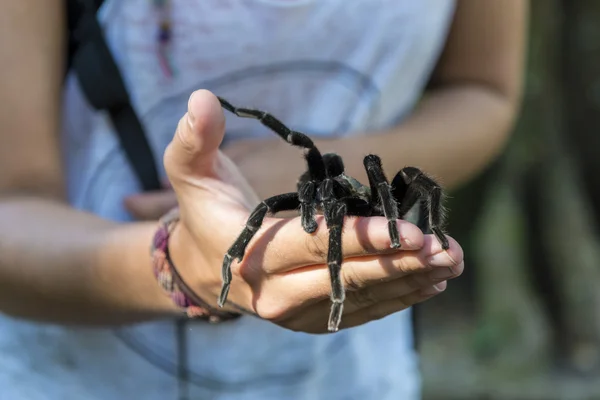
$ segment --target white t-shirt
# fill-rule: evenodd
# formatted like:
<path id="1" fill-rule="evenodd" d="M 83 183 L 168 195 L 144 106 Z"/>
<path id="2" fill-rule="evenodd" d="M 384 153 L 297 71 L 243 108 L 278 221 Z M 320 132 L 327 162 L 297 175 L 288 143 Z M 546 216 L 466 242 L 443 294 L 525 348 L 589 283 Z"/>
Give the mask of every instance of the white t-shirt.
<path id="1" fill-rule="evenodd" d="M 165 149 L 194 89 L 206 88 L 238 105 L 268 110 L 295 129 L 316 136 L 342 136 L 388 128 L 400 122 L 415 107 L 443 46 L 454 10 L 454 0 L 327 0 L 172 0 L 170 13 L 174 31 L 166 68 L 158 55 L 156 38 L 160 15 L 153 0 L 107 1 L 100 12 L 109 44 L 122 71 L 136 109 L 145 126 L 159 166 Z M 182 342 L 172 321 L 145 323 L 122 329 L 87 329 L 42 325 L 0 317 L 0 399 L 73 400 L 177 399 L 186 390 L 192 399 L 399 399 L 408 400 L 420 398 L 420 383 L 417 358 L 413 346 L 410 310 L 368 324 L 331 335 L 311 335 L 292 332 L 249 316 L 219 325 L 187 322 Z M 110 219 L 125 221 L 131 219 L 122 206 L 122 198 L 140 189 L 105 115 L 90 111 L 73 78 L 67 80 L 63 141 L 71 204 Z M 257 122 L 227 114 L 227 139 L 274 136 Z"/>

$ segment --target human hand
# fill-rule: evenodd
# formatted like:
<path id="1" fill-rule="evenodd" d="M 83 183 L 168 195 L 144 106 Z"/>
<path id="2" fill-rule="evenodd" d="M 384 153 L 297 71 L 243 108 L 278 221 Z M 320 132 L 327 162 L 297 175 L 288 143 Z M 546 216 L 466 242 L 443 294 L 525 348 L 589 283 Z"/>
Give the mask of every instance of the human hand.
<path id="1" fill-rule="evenodd" d="M 125 207 L 135 219 L 148 221 L 157 220 L 177 205 L 177 198 L 175 193 L 171 188 L 170 183 L 166 182 L 162 190 L 140 193 L 129 196 L 124 199 L 124 205 Z"/>
<path id="2" fill-rule="evenodd" d="M 249 140 L 237 141 L 223 149 L 223 153 L 233 161 L 241 170 L 245 171 L 244 177 L 249 181 L 254 182 L 254 185 L 250 184 L 254 191 L 259 193 L 260 198 L 266 198 L 270 196 L 269 192 L 276 193 L 277 188 L 283 188 L 283 178 L 285 182 L 285 191 L 289 191 L 293 184 L 293 179 L 286 179 L 288 175 L 283 176 L 279 174 L 282 179 L 275 181 L 267 176 L 264 181 L 259 179 L 259 173 L 268 174 L 271 169 L 262 164 L 258 165 L 257 161 L 262 158 L 263 153 L 279 154 L 279 149 L 274 148 L 281 140 L 275 139 L 264 142 Z M 177 205 L 177 197 L 169 181 L 163 183 L 163 188 L 157 191 L 137 193 L 126 197 L 123 204 L 127 210 L 137 221 L 152 221 L 158 219 Z M 260 157 L 256 156 L 260 150 Z M 265 182 L 261 186 L 260 182 Z"/>
<path id="3" fill-rule="evenodd" d="M 224 134 L 224 114 L 216 97 L 207 91 L 197 91 L 190 99 L 188 113 L 180 122 L 177 131 L 164 156 L 165 168 L 178 200 L 181 219 L 171 237 L 170 249 L 174 262 L 188 284 L 208 303 L 215 306 L 221 287 L 221 267 L 225 253 L 240 233 L 258 200 L 233 163 L 218 150 Z M 405 221 L 398 221 L 402 250 L 391 249 L 385 217 L 346 218 L 342 240 L 343 256 L 342 279 L 347 292 L 341 329 L 363 324 L 401 310 L 432 297 L 445 289 L 447 280 L 460 275 L 463 269 L 463 253 L 457 242 L 450 238 L 450 249 L 443 252 L 434 236 L 424 236 L 417 227 Z M 328 232 L 322 217 L 317 217 L 318 227 L 314 234 L 305 233 L 298 217 L 290 220 L 267 217 L 246 251 L 243 261 L 232 265 L 233 279 L 225 311 L 236 311 L 240 308 L 288 329 L 314 333 L 327 333 L 331 285 L 326 263 Z"/>

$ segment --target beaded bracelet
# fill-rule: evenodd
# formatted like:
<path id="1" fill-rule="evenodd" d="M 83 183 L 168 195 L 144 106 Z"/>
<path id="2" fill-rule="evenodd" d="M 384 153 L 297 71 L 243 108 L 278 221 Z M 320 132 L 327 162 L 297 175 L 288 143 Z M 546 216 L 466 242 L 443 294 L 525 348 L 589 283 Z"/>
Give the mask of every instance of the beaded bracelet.
<path id="1" fill-rule="evenodd" d="M 151 251 L 153 268 L 154 274 L 159 284 L 166 292 L 173 302 L 182 309 L 188 318 L 205 320 L 212 323 L 216 323 L 237 318 L 242 314 L 220 311 L 209 305 L 195 294 L 184 281 L 178 272 L 170 256 L 168 247 L 169 239 L 173 229 L 179 221 L 179 209 L 175 208 L 165 215 L 159 221 L 159 227 L 154 236 Z"/>

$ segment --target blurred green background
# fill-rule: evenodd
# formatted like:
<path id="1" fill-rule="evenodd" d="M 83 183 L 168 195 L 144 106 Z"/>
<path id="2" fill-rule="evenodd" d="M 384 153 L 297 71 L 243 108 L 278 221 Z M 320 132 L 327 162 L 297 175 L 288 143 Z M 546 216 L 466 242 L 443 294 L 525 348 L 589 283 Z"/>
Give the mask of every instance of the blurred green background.
<path id="1" fill-rule="evenodd" d="M 501 158 L 471 184 L 451 194 L 449 233 L 464 245 L 466 260 L 465 274 L 451 283 L 445 293 L 418 307 L 418 336 L 425 382 L 424 399 L 541 399 L 545 400 L 600 399 L 600 242 L 598 232 L 600 217 L 600 0 L 531 0 L 528 61 L 523 104 L 512 138 Z"/>

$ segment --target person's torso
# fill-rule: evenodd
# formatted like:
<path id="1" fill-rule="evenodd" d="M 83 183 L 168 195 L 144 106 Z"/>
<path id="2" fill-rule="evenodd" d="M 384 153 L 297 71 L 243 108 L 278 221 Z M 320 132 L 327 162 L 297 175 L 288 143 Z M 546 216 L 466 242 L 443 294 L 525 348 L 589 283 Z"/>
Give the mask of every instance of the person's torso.
<path id="1" fill-rule="evenodd" d="M 136 109 L 146 129 L 158 165 L 193 89 L 206 88 L 236 104 L 270 111 L 294 129 L 313 135 L 342 136 L 384 129 L 400 122 L 417 103 L 443 46 L 454 8 L 452 0 L 357 0 L 353 1 L 271 0 L 132 0 L 107 2 L 101 14 L 109 44 L 122 71 Z M 181 375 L 187 377 L 186 388 L 194 399 L 416 399 L 419 392 L 417 361 L 413 348 L 410 315 L 408 310 L 378 321 L 331 335 L 308 335 L 284 330 L 272 324 L 249 317 L 219 325 L 191 322 L 184 328 L 185 340 L 176 340 L 181 333 L 171 321 L 147 323 L 120 330 L 86 330 L 37 325 L 3 318 L 0 323 L 0 384 L 9 398 L 40 399 L 177 399 Z M 72 76 L 67 82 L 63 141 L 71 204 L 110 219 L 125 221 L 131 219 L 121 204 L 123 197 L 140 189 L 105 115 L 89 110 Z M 273 135 L 259 124 L 227 115 L 226 136 L 228 140 Z M 173 28 L 171 46 L 165 54 L 159 52 L 156 37 L 160 19 L 168 19 Z"/>

